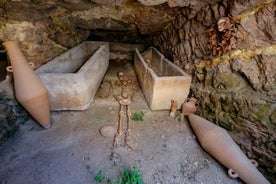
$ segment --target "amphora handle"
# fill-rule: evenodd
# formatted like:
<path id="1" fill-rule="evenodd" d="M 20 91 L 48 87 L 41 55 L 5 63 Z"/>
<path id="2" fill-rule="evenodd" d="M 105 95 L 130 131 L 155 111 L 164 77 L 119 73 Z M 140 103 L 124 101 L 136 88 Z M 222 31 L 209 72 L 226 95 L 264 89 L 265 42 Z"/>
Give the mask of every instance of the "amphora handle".
<path id="1" fill-rule="evenodd" d="M 194 103 L 194 104 L 197 108 L 199 104 L 196 98 L 192 97 L 188 98 L 186 98 L 185 102 L 190 102 Z"/>
<path id="2" fill-rule="evenodd" d="M 239 177 L 238 173 L 237 173 L 231 168 L 229 168 L 228 173 L 228 174 L 231 178 L 235 178 Z M 252 164 L 256 167 L 258 167 L 258 162 L 257 161 L 253 159 L 249 159 Z"/>
<path id="3" fill-rule="evenodd" d="M 13 71 L 12 66 L 8 66 L 7 68 L 6 66 L 6 70 L 7 72 L 11 72 L 12 74 Z M 28 62 L 28 63 L 33 70 L 35 68 L 35 64 L 32 62 Z"/>

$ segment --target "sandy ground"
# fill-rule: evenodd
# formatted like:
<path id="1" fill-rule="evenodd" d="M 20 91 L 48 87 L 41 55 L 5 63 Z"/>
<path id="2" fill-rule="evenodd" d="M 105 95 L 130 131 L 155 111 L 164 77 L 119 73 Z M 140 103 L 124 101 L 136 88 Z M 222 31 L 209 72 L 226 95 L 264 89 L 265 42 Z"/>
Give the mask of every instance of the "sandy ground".
<path id="1" fill-rule="evenodd" d="M 52 127 L 46 130 L 40 127 L 33 119 L 22 125 L 19 132 L 0 147 L 0 184 L 88 184 L 97 183 L 93 177 L 101 170 L 103 176 L 112 180 L 118 177 L 122 168 L 130 169 L 134 164 L 141 172 L 144 182 L 148 184 L 240 184 L 240 180 L 228 178 L 226 169 L 201 149 L 190 128 L 187 120 L 181 121 L 169 117 L 169 111 L 151 111 L 147 105 L 136 78 L 135 72 L 130 62 L 119 62 L 112 61 L 99 90 L 89 108 L 84 111 L 61 111 L 51 112 Z M 130 105 L 132 113 L 143 111 L 145 113 L 143 121 L 131 121 L 131 141 L 138 148 L 134 150 L 125 145 L 124 139 L 121 139 L 121 145 L 113 148 L 114 135 L 106 137 L 100 134 L 100 129 L 105 126 L 110 126 L 117 131 L 119 116 L 119 104 L 112 95 L 119 95 L 121 89 L 116 76 L 121 70 L 130 81 L 128 85 L 127 92 L 133 96 L 133 101 Z M 124 119 L 124 129 L 126 129 L 126 119 Z"/>

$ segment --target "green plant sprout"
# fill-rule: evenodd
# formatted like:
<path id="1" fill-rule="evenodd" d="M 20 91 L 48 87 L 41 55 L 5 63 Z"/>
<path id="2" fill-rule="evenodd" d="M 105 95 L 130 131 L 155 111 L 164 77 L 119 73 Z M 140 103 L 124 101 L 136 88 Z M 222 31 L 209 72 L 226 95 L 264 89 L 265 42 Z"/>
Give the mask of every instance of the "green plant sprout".
<path id="1" fill-rule="evenodd" d="M 134 165 L 131 170 L 125 169 L 120 169 L 120 176 L 116 179 L 112 181 L 108 178 L 107 177 L 106 183 L 109 184 L 144 184 L 140 171 L 138 170 L 136 165 Z M 97 183 L 101 183 L 104 182 L 105 178 L 102 174 L 102 170 L 100 170 L 96 175 L 94 178 L 94 179 Z"/>
<path id="2" fill-rule="evenodd" d="M 98 170 L 100 171 L 95 175 L 94 180 L 99 183 L 103 183 L 102 182 L 104 179 L 105 178 L 102 174 L 102 170 Z"/>
<path id="3" fill-rule="evenodd" d="M 143 118 L 145 114 L 145 112 L 141 111 L 139 112 L 135 112 L 133 115 L 132 120 L 135 121 L 143 121 Z"/>

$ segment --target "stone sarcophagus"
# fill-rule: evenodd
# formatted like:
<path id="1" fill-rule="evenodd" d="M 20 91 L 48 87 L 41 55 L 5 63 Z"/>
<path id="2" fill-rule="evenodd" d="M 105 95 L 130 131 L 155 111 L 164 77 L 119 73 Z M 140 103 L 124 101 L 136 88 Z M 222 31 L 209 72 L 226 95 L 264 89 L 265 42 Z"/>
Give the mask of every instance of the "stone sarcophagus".
<path id="1" fill-rule="evenodd" d="M 109 44 L 105 42 L 86 41 L 76 46 L 37 69 L 36 72 L 38 74 L 48 90 L 49 94 L 49 104 L 51 110 L 84 110 L 88 108 L 96 93 L 108 67 L 109 63 Z"/>
<path id="2" fill-rule="evenodd" d="M 171 100 L 177 101 L 178 110 L 187 97 L 189 93 L 191 81 L 191 77 L 186 73 L 178 67 L 163 56 L 158 50 L 151 46 L 149 49 L 142 53 L 136 50 L 134 60 L 134 65 L 136 73 L 146 100 L 151 110 L 166 110 L 170 109 L 171 105 Z"/>

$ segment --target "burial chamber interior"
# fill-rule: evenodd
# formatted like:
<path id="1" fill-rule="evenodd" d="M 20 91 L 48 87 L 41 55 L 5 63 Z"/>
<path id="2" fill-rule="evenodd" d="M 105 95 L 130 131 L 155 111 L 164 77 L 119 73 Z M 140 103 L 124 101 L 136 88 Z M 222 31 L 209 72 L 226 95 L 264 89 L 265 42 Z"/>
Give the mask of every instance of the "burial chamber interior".
<path id="1" fill-rule="evenodd" d="M 107 14 L 101 14 L 107 11 L 104 4 L 91 9 L 91 14 L 85 14 L 86 20 L 76 16 L 83 12 L 87 13 L 88 6 L 79 7 L 84 3 L 89 4 L 88 1 L 71 1 L 67 0 L 57 5 L 42 6 L 47 1 L 2 1 L 7 2 L 5 7 L 0 8 L 0 20 L 4 26 L 0 26 L 1 39 L 18 38 L 22 43 L 23 49 L 28 50 L 31 59 L 48 58 L 59 51 L 53 51 L 56 47 L 55 43 L 70 48 L 80 40 L 88 39 L 87 33 L 90 33 L 89 40 L 120 41 L 127 40 L 133 44 L 140 34 L 160 26 L 160 30 L 147 40 L 149 44 L 154 46 L 170 60 L 178 64 L 194 78 L 190 93 L 199 99 L 200 116 L 214 120 L 223 127 L 232 132 L 238 142 L 248 154 L 253 156 L 260 161 L 260 165 L 266 167 L 267 172 L 276 173 L 273 166 L 274 156 L 274 148 L 275 132 L 273 132 L 275 125 L 275 102 L 273 96 L 275 90 L 273 81 L 275 71 L 272 63 L 275 58 L 275 52 L 265 53 L 261 52 L 263 48 L 274 48 L 275 42 L 274 25 L 274 15 L 275 3 L 271 1 L 218 1 L 194 3 L 191 7 L 185 6 L 173 15 L 172 8 L 165 8 L 167 4 L 160 6 L 139 7 L 134 3 L 133 14 L 125 9 L 133 3 L 128 3 L 107 10 L 114 10 Z M 210 66 L 205 62 L 216 48 L 221 50 L 220 42 L 229 39 L 238 41 L 231 48 L 233 52 L 238 53 L 242 52 L 240 57 L 225 62 L 217 63 L 217 66 Z M 219 38 L 210 50 L 208 43 L 210 37 L 207 31 L 211 28 L 217 29 L 218 20 L 225 20 L 229 15 L 236 20 L 229 25 L 232 30 L 225 29 L 225 33 L 229 33 L 231 37 L 225 37 L 224 32 L 213 33 Z M 62 11 L 70 5 L 64 6 L 65 2 L 72 2 L 66 17 L 63 13 L 52 14 L 61 9 L 56 7 L 63 5 Z M 59 71 L 55 74 L 72 74 L 77 75 L 84 61 L 69 73 Z M 171 20 L 165 24 L 158 26 L 167 16 Z M 228 59 L 228 51 L 226 55 L 218 56 L 214 58 Z M 243 60 L 242 56 L 250 56 L 251 60 Z M 30 10 L 35 10 L 34 14 L 29 14 Z M 114 21 L 114 17 L 124 20 Z M 40 52 L 34 53 L 38 50 L 28 48 L 38 48 Z M 94 11 L 102 7 L 103 11 Z M 75 5 L 73 2 L 83 2 Z M 228 49 L 228 45 L 221 42 Z M 131 30 L 135 33 L 128 34 Z M 254 52 L 257 47 L 259 52 Z M 65 26 L 60 27 L 61 22 Z M 154 65 L 157 69 L 160 65 Z M 189 1 L 183 1 L 184 4 Z M 48 75 L 51 72 L 42 75 Z"/>

